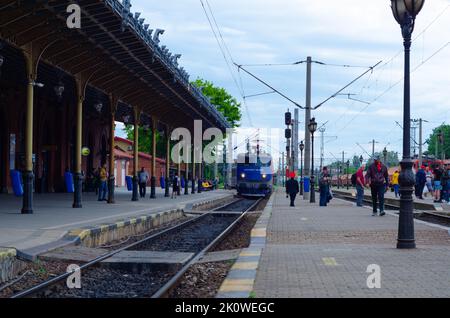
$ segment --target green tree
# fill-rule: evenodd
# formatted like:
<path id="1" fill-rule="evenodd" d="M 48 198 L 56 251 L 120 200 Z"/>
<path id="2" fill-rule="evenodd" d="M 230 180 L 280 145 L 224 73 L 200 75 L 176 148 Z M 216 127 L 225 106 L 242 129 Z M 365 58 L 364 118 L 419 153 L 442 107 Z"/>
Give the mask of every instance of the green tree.
<path id="1" fill-rule="evenodd" d="M 139 151 L 148 154 L 152 154 L 152 136 L 153 134 L 151 130 L 146 130 L 142 127 L 139 127 L 139 135 L 138 139 L 139 147 Z M 156 148 L 156 153 L 158 158 L 165 158 L 165 137 L 164 139 L 157 130 L 156 141 L 157 139 Z M 124 129 L 127 135 L 127 139 L 134 140 L 134 125 L 125 125 Z"/>
<path id="2" fill-rule="evenodd" d="M 445 154 L 445 158 L 450 158 L 450 125 L 444 124 L 434 129 L 432 133 L 426 142 L 428 143 L 428 154 L 434 156 L 437 154 L 437 158 L 442 158 L 442 155 Z M 438 139 L 438 134 L 442 132 L 443 140 L 443 144 L 440 143 Z"/>
<path id="3" fill-rule="evenodd" d="M 399 165 L 399 156 L 398 152 L 390 151 L 387 152 L 386 165 L 388 167 L 394 167 Z M 375 156 L 379 156 L 382 162 L 384 162 L 384 156 L 382 152 L 377 152 L 376 151 Z M 368 164 L 372 164 L 373 162 L 373 158 L 370 158 Z"/>
<path id="4" fill-rule="evenodd" d="M 231 95 L 223 88 L 215 86 L 212 82 L 198 78 L 198 79 L 191 84 L 201 89 L 204 95 L 210 98 L 211 103 L 221 112 L 231 125 L 234 128 L 239 127 L 242 116 L 241 109 L 241 104 Z"/>

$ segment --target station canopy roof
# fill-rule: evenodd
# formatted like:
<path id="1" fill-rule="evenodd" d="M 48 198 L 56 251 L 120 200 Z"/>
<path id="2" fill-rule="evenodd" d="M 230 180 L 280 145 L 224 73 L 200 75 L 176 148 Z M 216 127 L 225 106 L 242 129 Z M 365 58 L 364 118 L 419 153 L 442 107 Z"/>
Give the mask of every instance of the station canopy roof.
<path id="1" fill-rule="evenodd" d="M 145 118 L 156 117 L 159 121 L 172 127 L 184 127 L 192 129 L 194 119 L 203 120 L 203 128 L 216 127 L 223 130 L 230 127 L 226 119 L 200 90 L 189 82 L 189 75 L 177 62 L 181 55 L 171 53 L 167 47 L 160 44 L 159 36 L 165 32 L 159 29 L 152 29 L 139 14 L 131 12 L 131 4 L 129 0 L 80 0 L 76 2 L 81 7 L 81 29 L 71 29 L 67 27 L 67 6 L 72 2 L 64 1 L 21 0 L 23 1 L 0 0 L 0 39 L 17 48 L 23 47 L 27 45 L 50 44 L 41 57 L 44 62 L 74 76 L 78 74 L 93 74 L 88 84 L 106 94 L 117 94 L 120 98 L 119 108 L 116 115 L 118 121 L 133 114 L 132 106 L 141 108 Z"/>

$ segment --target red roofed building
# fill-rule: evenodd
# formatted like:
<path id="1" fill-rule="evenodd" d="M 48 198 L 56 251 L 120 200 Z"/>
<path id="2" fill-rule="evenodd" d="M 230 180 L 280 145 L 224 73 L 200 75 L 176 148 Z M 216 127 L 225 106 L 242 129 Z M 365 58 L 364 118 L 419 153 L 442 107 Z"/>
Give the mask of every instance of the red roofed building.
<path id="1" fill-rule="evenodd" d="M 133 142 L 127 139 L 119 137 L 115 137 L 115 149 L 114 153 L 115 159 L 115 165 L 116 187 L 126 186 L 125 176 L 133 176 L 134 165 L 133 154 Z M 143 166 L 151 177 L 152 156 L 143 152 L 139 152 L 139 171 Z M 165 175 L 165 168 L 166 162 L 164 159 L 156 158 L 156 170 L 155 174 L 156 178 L 156 183 L 159 188 L 160 185 L 159 178 Z M 177 165 L 171 163 L 171 175 L 177 170 Z M 181 175 L 184 175 L 185 171 L 185 165 L 181 164 Z M 148 185 L 150 185 L 150 181 L 149 179 Z"/>

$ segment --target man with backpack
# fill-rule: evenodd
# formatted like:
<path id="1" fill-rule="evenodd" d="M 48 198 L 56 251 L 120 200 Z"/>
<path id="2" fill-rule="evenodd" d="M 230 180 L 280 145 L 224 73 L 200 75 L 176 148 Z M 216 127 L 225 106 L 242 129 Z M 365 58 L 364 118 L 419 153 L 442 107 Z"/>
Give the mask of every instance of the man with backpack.
<path id="1" fill-rule="evenodd" d="M 364 192 L 364 188 L 365 182 L 364 175 L 365 165 L 362 165 L 352 177 L 352 183 L 356 188 L 357 192 L 356 196 L 357 200 L 357 204 L 358 208 L 363 206 Z"/>
<path id="2" fill-rule="evenodd" d="M 387 168 L 380 160 L 380 156 L 376 155 L 374 159 L 374 163 L 369 167 L 365 177 L 367 185 L 371 187 L 371 192 L 373 208 L 373 216 L 377 216 L 377 200 L 379 201 L 380 211 L 380 216 L 385 216 L 384 207 L 384 195 L 388 188 L 389 181 L 389 177 Z"/>

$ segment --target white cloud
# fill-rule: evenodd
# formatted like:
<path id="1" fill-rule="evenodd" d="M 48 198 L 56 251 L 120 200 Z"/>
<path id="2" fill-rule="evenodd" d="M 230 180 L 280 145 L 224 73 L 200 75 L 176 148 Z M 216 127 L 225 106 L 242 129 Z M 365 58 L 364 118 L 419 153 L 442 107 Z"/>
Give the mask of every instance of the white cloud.
<path id="1" fill-rule="evenodd" d="M 237 63 L 285 63 L 303 60 L 310 54 L 316 60 L 334 64 L 371 65 L 383 59 L 383 66 L 376 69 L 373 74 L 362 79 L 344 92 L 359 94 L 356 98 L 370 102 L 403 77 L 403 61 L 401 31 L 393 17 L 387 0 L 366 1 L 356 0 L 239 0 L 209 0 L 228 47 Z M 162 2 L 134 0 L 132 11 L 140 11 L 152 28 L 164 28 L 167 32 L 160 38 L 172 51 L 183 54 L 181 64 L 191 73 L 192 79 L 198 76 L 208 79 L 225 88 L 242 101 L 239 91 L 232 79 L 198 0 L 174 0 Z M 400 151 L 399 132 L 394 121 L 402 121 L 402 83 L 400 82 L 367 108 L 365 104 L 349 101 L 342 97 L 332 100 L 315 113 L 319 122 L 329 121 L 327 135 L 338 136 L 338 140 L 327 145 L 327 152 L 360 152 L 354 142 L 365 142 L 373 138 L 391 140 L 391 146 Z M 450 73 L 450 45 L 414 72 L 412 76 L 412 116 L 425 118 L 432 122 L 450 121 Z M 435 0 L 426 2 L 423 10 L 417 19 L 415 36 L 419 36 L 412 45 L 412 67 L 417 66 L 450 39 L 450 17 L 449 0 Z M 305 65 L 292 67 L 252 68 L 251 70 L 301 104 L 305 101 Z M 364 70 L 313 65 L 313 103 L 319 103 L 360 74 Z M 268 95 L 262 98 L 248 99 L 248 108 L 255 127 L 283 127 L 283 113 L 288 107 L 293 109 L 293 105 L 276 95 Z M 266 87 L 241 73 L 245 92 L 249 94 L 267 91 Z M 248 124 L 246 111 L 243 107 L 243 126 Z M 433 127 L 431 123 L 424 131 L 428 134 Z M 430 26 L 431 22 L 443 12 L 442 16 Z M 345 127 L 354 117 L 354 121 Z M 352 127 L 358 127 L 357 133 Z M 396 54 L 393 60 L 386 64 Z"/>

